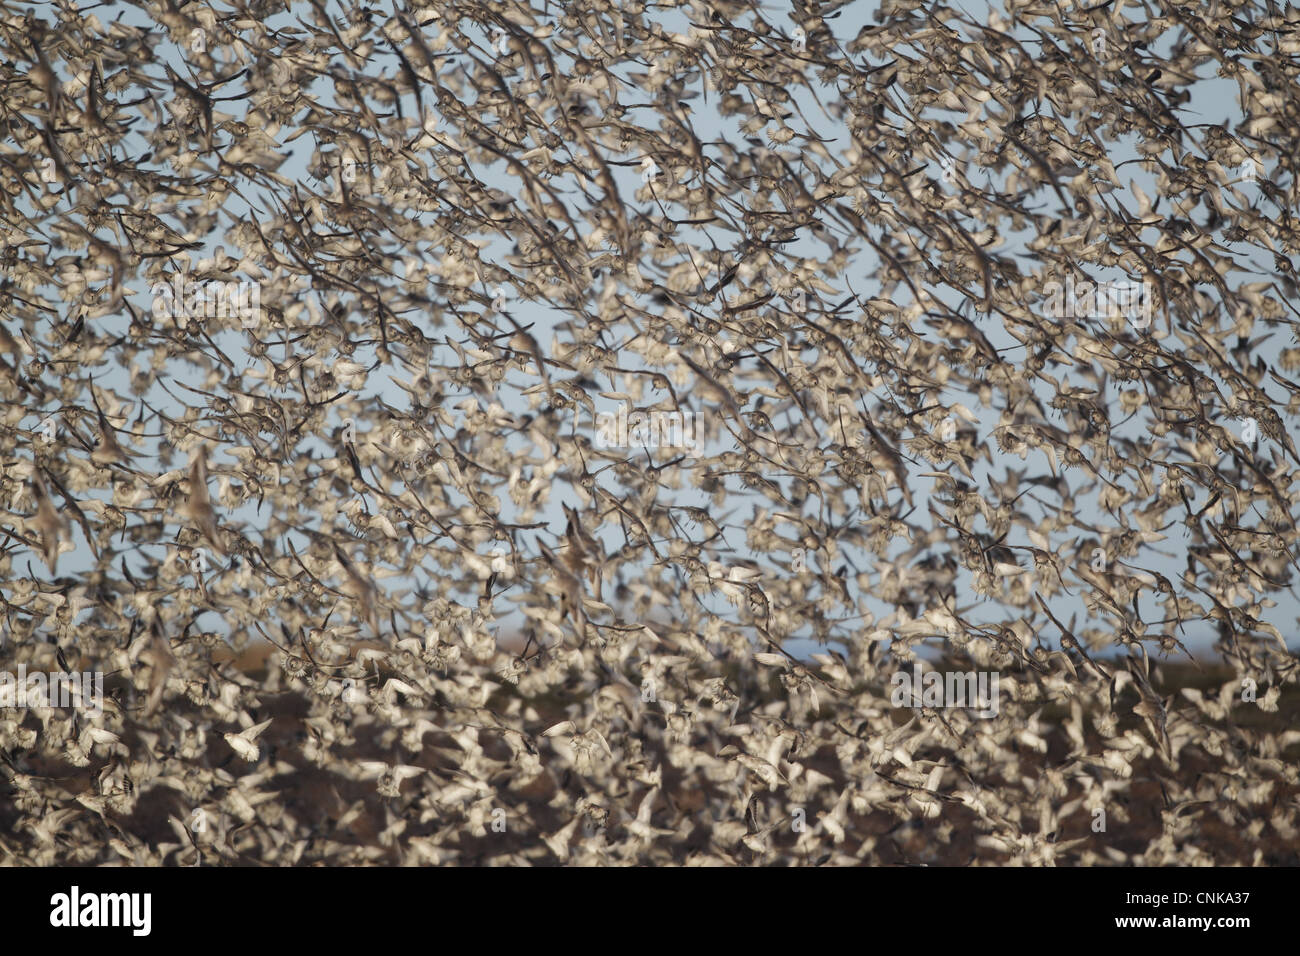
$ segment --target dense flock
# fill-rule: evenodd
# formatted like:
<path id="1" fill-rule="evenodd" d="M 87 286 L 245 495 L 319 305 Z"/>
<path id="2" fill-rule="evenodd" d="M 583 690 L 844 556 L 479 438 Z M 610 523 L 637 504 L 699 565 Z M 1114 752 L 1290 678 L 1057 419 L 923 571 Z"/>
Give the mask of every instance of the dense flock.
<path id="1" fill-rule="evenodd" d="M 996 6 L 865 0 L 852 3 L 636 2 L 166 2 L 0 4 L 0 863 L 32 865 L 1260 865 L 1300 863 L 1295 576 L 1300 344 L 1296 277 L 1300 11 L 1277 3 L 1009 0 Z"/>

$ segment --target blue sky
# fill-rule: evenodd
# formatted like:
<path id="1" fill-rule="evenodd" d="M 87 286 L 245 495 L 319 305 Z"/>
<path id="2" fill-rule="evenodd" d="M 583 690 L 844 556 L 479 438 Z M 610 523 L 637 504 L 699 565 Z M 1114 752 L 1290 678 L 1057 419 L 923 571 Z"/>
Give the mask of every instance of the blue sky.
<path id="1" fill-rule="evenodd" d="M 724 508 L 715 508 L 703 492 L 685 486 L 672 492 L 671 500 L 678 505 L 710 508 L 723 527 L 727 548 L 717 554 L 721 563 L 754 561 L 774 574 L 787 574 L 788 555 L 756 553 L 747 547 L 746 528 L 755 499 L 740 492 L 730 497 Z M 335 188 L 325 177 L 325 165 L 338 161 L 331 145 L 319 143 L 312 132 L 291 139 L 294 128 L 276 131 L 277 149 L 285 157 L 278 174 L 320 192 Z M 1236 82 L 1213 76 L 1207 68 L 1204 79 L 1191 86 L 1192 99 L 1183 106 L 1183 122 L 1235 126 L 1241 116 Z M 1047 469 L 1043 455 L 1033 455 L 1026 461 L 1000 453 L 990 434 L 1001 410 L 983 406 L 978 397 L 954 388 L 944 401 L 960 401 L 974 411 L 978 419 L 977 429 L 993 459 L 975 466 L 975 480 L 1004 477 L 1008 469 L 1028 468 L 1030 475 Z M 839 274 L 819 277 L 826 286 L 817 297 L 818 302 L 838 302 L 851 294 L 863 301 L 879 295 L 898 295 L 870 277 L 879 266 L 874 253 L 859 242 L 856 254 Z M 507 286 L 505 311 L 532 330 L 543 349 L 549 350 L 556 339 L 569 337 L 562 327 L 572 317 L 540 296 L 529 301 Z M 787 121 L 794 129 L 817 135 L 832 153 L 848 143 L 845 127 L 822 108 L 831 96 L 814 97 L 807 89 L 791 91 L 799 112 Z M 723 136 L 736 145 L 744 142 L 737 118 L 718 115 L 716 95 L 707 90 L 688 88 L 685 93 L 696 133 L 703 142 Z M 220 234 L 226 227 L 251 216 L 263 222 L 275 209 L 262 189 L 242 188 L 251 206 L 232 196 L 220 212 L 220 227 L 208 235 L 206 248 L 193 256 L 196 260 L 228 244 Z M 893 609 L 871 593 L 880 579 L 870 557 L 846 548 L 844 557 L 862 575 L 851 578 L 850 591 L 860 614 L 885 618 Z M 517 545 L 536 556 L 535 538 L 554 545 L 564 533 L 565 517 L 559 505 L 574 502 L 568 488 L 557 485 L 537 519 L 548 526 L 521 537 Z M 168 371 L 168 382 L 153 386 L 144 397 L 152 407 L 178 416 L 184 408 L 172 395 L 188 395 L 177 383 L 200 387 L 195 370 L 178 359 Z M 1174 527 L 1166 540 L 1143 552 L 1144 566 L 1176 579 L 1186 561 L 1187 539 Z M 974 144 L 949 143 L 950 166 L 973 184 L 998 186 L 1005 175 L 978 166 Z M 851 3 L 827 24 L 843 47 L 875 19 L 875 3 Z M 396 408 L 407 408 L 411 398 L 388 378 L 393 368 L 381 368 L 369 376 L 359 398 L 380 400 Z M 515 371 L 499 398 L 507 412 L 522 414 L 532 411 L 525 391 L 537 386 L 537 378 Z M 717 228 L 687 226 L 678 233 L 678 242 L 690 241 L 702 248 L 735 246 L 737 235 Z M 975 314 L 970 317 L 998 350 L 1022 348 L 996 318 Z M 187 75 L 185 44 L 161 42 L 155 49 L 157 75 L 162 76 L 164 63 L 181 75 Z M 967 589 L 959 598 L 959 605 L 974 605 L 968 617 L 978 622 L 1004 620 L 1009 610 L 991 601 L 979 601 Z M 1002 234 L 996 251 L 1034 263 L 1035 253 L 1027 247 L 1035 233 Z M 1114 519 L 1099 506 L 1094 493 L 1076 498 L 1082 521 L 1100 528 L 1114 527 Z M 1290 637 L 1299 611 L 1292 591 L 1266 617 Z M 622 196 L 631 198 L 640 184 L 636 155 L 627 155 L 616 172 Z M 476 173 L 485 181 L 513 195 L 520 188 L 502 164 Z M 1153 178 L 1135 162 L 1123 167 L 1121 177 L 1149 195 L 1157 194 Z M 213 337 L 230 356 L 247 355 L 248 338 L 238 330 L 217 333 Z M 123 22 L 146 26 L 149 19 L 134 7 L 104 7 L 96 11 L 105 22 L 121 16 Z M 786 246 L 787 259 L 824 257 L 823 247 L 810 236 Z M 686 30 L 690 9 L 657 11 L 665 30 Z M 1059 596 L 1053 606 L 1058 618 L 1088 614 L 1079 599 Z M 1204 650 L 1212 635 L 1207 622 L 1188 623 L 1186 632 L 1193 647 Z M 393 74 L 397 64 L 390 52 L 376 48 L 366 69 Z M 463 21 L 458 27 L 488 52 L 491 33 L 488 27 Z M 989 7 L 981 3 L 948 4 L 980 22 L 989 22 Z M 938 492 L 938 481 L 919 477 L 911 490 L 918 502 Z M 125 374 L 116 369 L 97 379 L 99 385 L 127 393 Z M 1137 157 L 1136 144 L 1130 141 L 1107 156 L 1116 167 Z M 257 528 L 263 519 L 253 507 L 222 517 Z M 506 612 L 510 594 L 499 601 L 501 632 L 514 630 L 521 617 Z M 499 242 L 482 251 L 482 259 L 504 264 L 512 250 Z M 430 247 L 401 250 L 403 261 L 426 261 L 439 255 Z M 150 308 L 148 284 L 141 279 L 132 284 L 138 310 Z M 1090 32 L 1081 25 L 1079 40 L 1080 70 L 1097 68 L 1086 58 Z M 729 446 L 733 439 L 714 421 L 710 453 Z M 1259 280 L 1249 257 L 1242 255 L 1243 271 L 1229 278 L 1240 283 Z M 319 78 L 310 84 L 311 93 L 327 104 L 335 100 L 327 83 Z M 762 7 L 768 18 L 792 31 L 798 25 L 788 16 L 778 20 L 779 4 Z M 64 557 L 63 573 L 89 566 L 88 553 Z M 942 184 L 946 163 L 937 151 L 926 175 Z M 300 448 L 328 456 L 336 452 L 325 440 L 304 441 Z M 107 330 L 124 332 L 129 322 L 124 315 L 99 319 Z M 692 408 L 707 422 L 713 411 L 699 394 L 692 396 Z M 1031 50 L 1037 35 L 1026 26 L 1009 28 Z M 617 548 L 622 535 L 608 525 L 602 537 L 608 551 Z M 296 14 L 279 13 L 266 21 L 275 27 L 292 27 Z M 635 377 L 627 375 L 622 382 L 600 380 L 609 392 L 623 391 Z M 725 601 L 716 596 L 705 605 L 725 618 L 730 613 Z M 817 648 L 813 641 L 788 643 L 788 649 L 801 655 Z M 1149 600 L 1143 604 L 1144 618 L 1151 622 L 1163 616 Z M 1043 188 L 1043 215 L 1051 215 L 1057 201 Z M 241 121 L 245 102 L 220 104 Z M 373 349 L 361 348 L 354 360 L 367 364 L 375 359 Z M 406 115 L 419 115 L 415 99 L 409 95 L 403 99 Z M 34 409 L 24 424 L 32 427 L 50 411 Z M 1278 347 L 1277 338 L 1258 347 L 1259 354 L 1269 356 Z M 506 520 L 514 518 L 518 510 L 505 499 L 501 516 Z M 491 298 L 500 283 L 485 280 L 481 293 Z M 618 401 L 598 401 L 598 411 L 616 412 Z M 932 293 L 957 307 L 959 298 L 931 288 Z M 1053 369 L 1063 382 L 1083 386 L 1083 381 L 1070 382 L 1069 370 Z M 451 348 L 441 349 L 440 358 L 447 364 L 457 360 Z M 1127 426 L 1129 438 L 1141 431 L 1140 417 Z M 594 425 L 585 415 L 572 426 L 592 430 Z M 969 589 L 969 574 L 959 571 L 959 588 Z M 1154 44 L 1146 53 L 1152 60 L 1160 55 L 1162 44 Z M 1055 627 L 1044 631 L 1045 643 L 1055 644 Z M 639 358 L 630 355 L 626 364 L 631 368 L 644 367 Z M 208 615 L 202 626 L 216 630 L 221 626 Z M 898 49 L 893 54 L 918 57 L 918 50 Z M 1037 383 L 1044 403 L 1051 397 L 1045 384 Z M 341 10 L 332 2 L 324 7 L 341 19 Z M 1128 278 L 1116 270 L 1097 279 Z M 468 389 L 452 397 L 456 402 L 472 397 Z M 50 17 L 50 7 L 33 5 L 40 15 Z M 1124 11 L 1130 18 L 1142 15 L 1130 4 Z M 1163 44 L 1166 50 L 1177 38 L 1171 30 Z M 154 556 L 162 560 L 167 548 L 154 546 Z M 1270 163 L 1262 163 L 1261 177 L 1271 175 Z M 214 470 L 231 463 L 216 456 Z M 1122 198 L 1132 209 L 1134 196 L 1125 194 Z M 359 176 L 377 174 L 376 170 L 360 169 Z M 454 334 L 454 324 L 443 322 L 444 330 Z M 637 95 L 624 95 L 625 102 L 637 102 Z M 628 330 L 614 330 L 616 339 L 625 336 Z M 489 541 L 480 549 L 484 555 L 492 548 Z M 856 627 L 851 615 L 843 627 Z M 305 289 L 304 300 L 318 294 Z M 169 467 L 183 467 L 183 457 Z M 1151 334 L 1161 335 L 1158 321 Z M 966 117 L 954 113 L 954 124 Z M 85 545 L 77 531 L 78 547 Z M 961 24 L 949 24 L 961 33 Z M 243 89 L 239 81 L 230 90 Z M 1071 478 L 1078 485 L 1078 471 Z"/>

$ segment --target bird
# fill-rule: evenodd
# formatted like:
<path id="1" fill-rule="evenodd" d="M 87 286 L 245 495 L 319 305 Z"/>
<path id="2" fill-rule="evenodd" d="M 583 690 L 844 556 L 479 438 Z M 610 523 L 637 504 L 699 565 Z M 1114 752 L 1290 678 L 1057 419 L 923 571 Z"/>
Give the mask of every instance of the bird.
<path id="1" fill-rule="evenodd" d="M 806 4 L 779 15 L 760 5 L 467 2 L 377 11 L 305 5 L 290 25 L 256 2 L 229 19 L 193 5 L 149 4 L 116 21 L 95 4 L 34 5 L 0 29 L 6 148 L 0 166 L 0 775 L 6 798 L 0 856 L 19 865 L 462 866 L 1258 865 L 1299 863 L 1295 716 L 1300 382 L 1294 96 L 1300 11 L 1264 0 L 1134 13 L 1122 5 Z M 996 707 L 968 707 L 969 680 L 997 688 Z M 628 410 L 634 435 L 609 435 L 610 402 Z M 927 678 L 897 700 L 895 677 Z"/>
<path id="2" fill-rule="evenodd" d="M 273 717 L 263 722 L 246 727 L 238 733 L 227 733 L 223 735 L 226 741 L 237 754 L 249 763 L 254 763 L 260 758 L 260 749 L 256 739 L 272 724 Z"/>

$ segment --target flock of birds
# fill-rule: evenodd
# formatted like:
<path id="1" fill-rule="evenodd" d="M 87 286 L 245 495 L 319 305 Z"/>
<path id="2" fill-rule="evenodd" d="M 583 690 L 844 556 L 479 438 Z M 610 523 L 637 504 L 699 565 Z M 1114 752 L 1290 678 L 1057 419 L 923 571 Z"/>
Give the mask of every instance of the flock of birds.
<path id="1" fill-rule="evenodd" d="M 861 3 L 662 2 L 421 0 L 387 9 L 349 2 L 55 3 L 41 10 L 0 1 L 0 669 L 104 674 L 103 713 L 56 705 L 0 708 L 0 862 L 29 864 L 1295 864 L 1300 843 L 1296 655 L 1288 644 L 1297 559 L 1294 418 L 1300 407 L 1295 166 L 1300 136 L 1300 11 L 1274 2 L 1012 0 L 978 18 L 944 4 L 883 0 L 860 27 Z M 921 656 L 944 669 L 998 674 L 998 713 L 890 701 L 891 676 Z M 591 423 L 616 409 L 696 415 L 702 447 L 602 447 Z M 1126 279 L 1149 288 L 1153 319 L 1042 306 L 1048 285 Z M 1214 124 L 1190 90 L 1209 81 L 1229 90 L 1234 119 Z M 204 299 L 189 285 L 257 294 Z"/>

